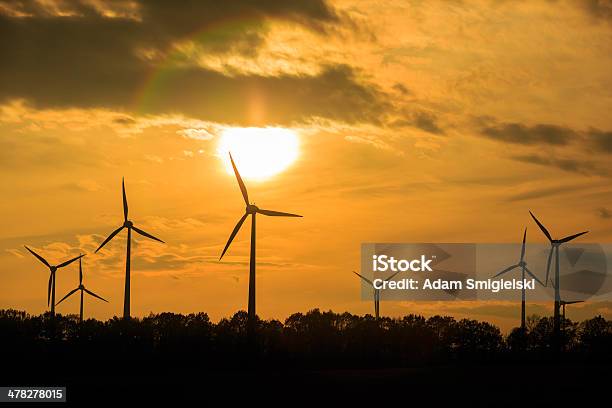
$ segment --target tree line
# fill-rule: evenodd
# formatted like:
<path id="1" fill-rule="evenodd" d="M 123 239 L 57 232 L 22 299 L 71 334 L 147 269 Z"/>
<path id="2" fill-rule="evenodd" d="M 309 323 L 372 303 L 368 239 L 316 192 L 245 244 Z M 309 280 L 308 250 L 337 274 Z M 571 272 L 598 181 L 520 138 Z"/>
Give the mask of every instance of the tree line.
<path id="1" fill-rule="evenodd" d="M 413 314 L 398 318 L 383 317 L 377 320 L 371 315 L 362 316 L 315 309 L 305 313 L 294 313 L 284 321 L 258 319 L 256 342 L 254 346 L 247 341 L 247 312 L 241 311 L 214 324 L 205 313 L 187 314 L 163 313 L 125 320 L 117 317 L 104 321 L 89 319 L 80 324 L 77 315 L 57 315 L 53 319 L 49 313 L 33 316 L 21 311 L 0 309 L 0 352 L 6 362 L 17 358 L 21 361 L 43 361 L 51 359 L 69 362 L 86 356 L 89 361 L 97 363 L 125 359 L 151 364 L 156 362 L 198 364 L 226 367 L 243 366 L 246 362 L 256 360 L 258 364 L 287 367 L 392 367 L 434 363 L 515 361 L 521 359 L 542 361 L 558 357 L 553 347 L 553 318 L 531 316 L 524 331 L 516 327 L 505 337 L 499 328 L 487 322 L 443 316 L 425 317 Z M 599 316 L 580 322 L 574 322 L 567 319 L 563 322 L 563 357 L 576 360 L 612 361 L 612 321 Z"/>

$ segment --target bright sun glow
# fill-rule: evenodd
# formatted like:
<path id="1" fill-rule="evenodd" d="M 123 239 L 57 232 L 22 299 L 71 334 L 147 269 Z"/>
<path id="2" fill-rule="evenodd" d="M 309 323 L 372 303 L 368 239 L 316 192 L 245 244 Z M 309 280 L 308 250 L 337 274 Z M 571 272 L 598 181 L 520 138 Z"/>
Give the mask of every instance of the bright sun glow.
<path id="1" fill-rule="evenodd" d="M 283 128 L 254 128 L 226 128 L 222 133 L 218 149 L 218 153 L 225 165 L 228 172 L 233 174 L 228 152 L 230 152 L 242 177 L 246 179 L 263 180 L 281 172 L 294 162 L 298 155 L 298 137 L 294 131 Z"/>

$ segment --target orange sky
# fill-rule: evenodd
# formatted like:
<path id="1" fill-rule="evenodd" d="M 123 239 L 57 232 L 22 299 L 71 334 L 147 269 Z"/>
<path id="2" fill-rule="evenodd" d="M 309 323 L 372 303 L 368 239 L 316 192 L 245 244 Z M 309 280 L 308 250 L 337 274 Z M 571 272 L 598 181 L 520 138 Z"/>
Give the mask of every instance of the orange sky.
<path id="1" fill-rule="evenodd" d="M 125 176 L 131 217 L 137 225 L 166 241 L 167 246 L 137 238 L 133 247 L 132 313 L 206 311 L 215 320 L 247 307 L 249 225 L 244 226 L 222 263 L 217 259 L 244 206 L 234 177 L 226 171 L 217 151 L 224 128 L 275 126 L 295 130 L 299 141 L 299 156 L 285 171 L 264 180 L 247 180 L 250 196 L 259 206 L 302 214 L 302 219 L 258 218 L 258 315 L 282 319 L 292 312 L 318 308 L 366 314 L 373 306 L 360 300 L 359 282 L 350 272 L 359 267 L 361 242 L 518 242 L 524 225 L 530 227 L 529 241 L 544 241 L 527 215 L 530 208 L 559 236 L 589 229 L 588 242 L 612 242 L 612 116 L 612 9 L 607 2 L 573 1 L 472 2 L 263 0 L 254 6 L 243 0 L 226 10 L 212 1 L 200 1 L 187 12 L 171 2 L 101 1 L 62 2 L 50 0 L 33 2 L 0 1 L 0 213 L 3 219 L 0 234 L 0 307 L 39 313 L 46 309 L 47 270 L 22 248 L 28 243 L 55 263 L 84 251 L 85 284 L 111 302 L 86 301 L 85 315 L 106 318 L 122 313 L 125 237 L 110 243 L 97 255 L 90 254 L 121 221 L 120 177 Z M 519 310 L 515 305 L 472 303 L 439 304 L 382 302 L 382 314 L 441 313 L 490 320 L 507 328 L 516 323 Z M 568 317 L 580 319 L 599 313 L 612 317 L 611 304 L 582 304 L 568 309 Z M 57 295 L 61 297 L 78 283 L 77 268 L 58 271 Z M 57 307 L 60 313 L 77 313 L 76 297 Z M 529 308 L 541 315 L 549 310 L 547 305 Z"/>

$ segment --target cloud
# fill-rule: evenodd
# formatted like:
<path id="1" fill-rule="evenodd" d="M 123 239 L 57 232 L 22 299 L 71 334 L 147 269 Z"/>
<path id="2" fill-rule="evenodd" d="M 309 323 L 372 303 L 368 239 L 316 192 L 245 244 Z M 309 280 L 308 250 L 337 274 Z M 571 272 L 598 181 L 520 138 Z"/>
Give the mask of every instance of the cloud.
<path id="1" fill-rule="evenodd" d="M 176 37 L 193 32 L 203 25 L 221 20 L 242 19 L 260 20 L 267 18 L 289 21 L 304 25 L 317 30 L 325 30 L 325 24 L 341 21 L 341 16 L 324 0 L 294 0 L 289 2 L 282 0 L 260 0 L 255 2 L 250 0 L 234 0 L 230 3 L 221 5 L 216 0 L 192 0 L 183 3 L 183 7 L 176 7 L 176 3 L 170 0 L 122 1 L 97 2 L 82 0 L 68 2 L 56 0 L 40 1 L 2 0 L 0 10 L 0 14 L 15 18 L 37 18 L 41 19 L 60 18 L 70 18 L 120 20 L 129 20 L 141 24 L 146 28 L 157 27 L 160 33 Z M 187 8 L 191 12 L 184 12 Z"/>
<path id="2" fill-rule="evenodd" d="M 591 187 L 587 185 L 582 184 L 578 185 L 563 185 L 551 187 L 543 188 L 539 188 L 533 189 L 512 195 L 508 199 L 509 202 L 523 201 L 560 195 L 573 193 L 577 191 L 586 189 Z"/>
<path id="3" fill-rule="evenodd" d="M 547 157 L 536 154 L 528 154 L 526 155 L 518 155 L 511 158 L 514 160 L 527 163 L 557 168 L 569 172 L 587 175 L 607 175 L 607 171 L 602 170 L 589 161 L 552 157 Z"/>
<path id="4" fill-rule="evenodd" d="M 400 112 L 401 118 L 391 121 L 390 124 L 393 127 L 412 127 L 437 135 L 442 135 L 445 133 L 443 128 L 439 124 L 439 118 L 435 113 L 427 111 L 415 111 L 413 112 Z"/>
<path id="5" fill-rule="evenodd" d="M 498 125 L 484 128 L 481 133 L 484 136 L 497 141 L 525 145 L 567 145 L 577 134 L 571 129 L 560 126 L 548 124 L 538 124 L 533 126 L 529 126 L 518 123 L 505 123 Z"/>
<path id="6" fill-rule="evenodd" d="M 413 92 L 404 85 L 400 83 L 395 83 L 392 88 L 399 93 L 404 96 L 409 96 L 413 95 Z"/>
<path id="7" fill-rule="evenodd" d="M 250 55 L 258 51 L 269 19 L 288 22 L 325 34 L 328 26 L 342 24 L 343 17 L 323 0 L 301 0 L 288 2 L 280 0 L 218 2 L 211 1 L 190 1 L 190 12 L 170 1 L 139 2 L 131 17 L 120 11 L 106 10 L 94 7 L 91 2 L 59 3 L 37 3 L 6 2 L 0 19 L 0 101 L 24 99 L 37 108 L 106 108 L 114 110 L 135 109 L 142 113 L 166 114 L 179 112 L 191 117 L 225 123 L 258 124 L 265 123 L 287 123 L 315 116 L 327 117 L 351 122 L 375 120 L 386 106 L 385 96 L 378 88 L 359 79 L 359 72 L 349 66 L 340 64 L 323 65 L 317 74 L 280 74 L 276 76 L 252 75 L 244 73 L 230 76 L 198 65 L 197 57 L 190 54 L 193 43 L 207 54 L 223 53 Z M 128 117 L 116 118 L 123 123 Z"/>
<path id="8" fill-rule="evenodd" d="M 612 21 L 612 1 L 608 0 L 580 0 L 579 3 L 592 17 L 606 21 Z"/>
<path id="9" fill-rule="evenodd" d="M 201 128 L 187 128 L 189 129 L 184 129 L 177 131 L 177 135 L 178 134 L 188 138 L 198 140 L 203 140 L 203 141 L 212 139 L 214 136 L 209 130 Z"/>
<path id="10" fill-rule="evenodd" d="M 414 119 L 414 126 L 430 133 L 437 134 L 442 134 L 444 133 L 443 129 L 439 126 L 437 122 L 437 118 L 434 114 L 426 112 L 419 112 L 414 115 L 413 121 Z"/>
<path id="11" fill-rule="evenodd" d="M 611 212 L 608 208 L 602 207 L 598 209 L 597 208 L 597 213 L 600 218 L 604 219 L 608 219 L 612 218 L 612 210 Z"/>
<path id="12" fill-rule="evenodd" d="M 592 146 L 599 152 L 610 154 L 612 153 L 612 131 L 607 131 L 607 132 L 596 129 L 590 129 L 587 135 Z"/>

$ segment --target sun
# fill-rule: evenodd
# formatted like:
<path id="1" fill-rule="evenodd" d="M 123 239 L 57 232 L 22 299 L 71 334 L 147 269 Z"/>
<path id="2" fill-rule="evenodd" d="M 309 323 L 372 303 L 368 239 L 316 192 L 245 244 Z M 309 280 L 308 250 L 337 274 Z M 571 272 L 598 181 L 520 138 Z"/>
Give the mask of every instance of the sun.
<path id="1" fill-rule="evenodd" d="M 251 127 L 244 128 L 233 127 L 223 130 L 221 136 L 217 151 L 225 166 L 228 173 L 233 174 L 232 168 L 228 153 L 231 152 L 233 158 L 242 177 L 246 179 L 265 180 L 285 170 L 297 159 L 299 151 L 299 142 L 297 134 L 290 129 L 274 127 L 259 128 Z"/>

